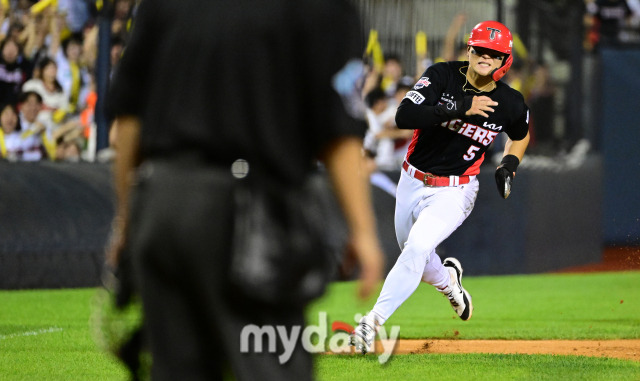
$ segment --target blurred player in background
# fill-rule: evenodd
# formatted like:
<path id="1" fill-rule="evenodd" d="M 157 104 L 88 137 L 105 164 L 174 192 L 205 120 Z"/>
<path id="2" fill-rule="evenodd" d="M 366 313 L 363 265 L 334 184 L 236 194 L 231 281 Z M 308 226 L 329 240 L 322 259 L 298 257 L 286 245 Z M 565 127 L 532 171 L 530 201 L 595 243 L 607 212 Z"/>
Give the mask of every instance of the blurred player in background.
<path id="1" fill-rule="evenodd" d="M 248 325 L 282 327 L 289 331 L 304 324 L 303 306 L 256 304 L 237 292 L 228 279 L 234 222 L 234 178 L 230 168 L 240 157 L 249 163 L 249 177 L 256 175 L 283 190 L 303 184 L 318 156 L 324 160 L 349 226 L 350 244 L 361 265 L 361 295 L 368 295 L 381 275 L 382 255 L 377 238 L 366 180 L 360 167 L 364 123 L 349 115 L 331 81 L 350 59 L 359 57 L 362 51 L 357 12 L 344 0 L 269 1 L 241 0 L 231 2 L 154 0 L 142 2 L 136 17 L 132 37 L 116 70 L 110 96 L 110 111 L 115 118 L 117 215 L 114 224 L 121 237 L 114 246 L 107 260 L 117 267 L 125 245 L 132 258 L 144 310 L 146 330 L 153 358 L 152 377 L 159 380 L 214 380 L 230 374 L 241 380 L 311 380 L 313 362 L 298 340 L 291 359 L 281 366 L 278 357 L 282 350 L 240 353 L 241 330 Z M 135 169 L 138 181 L 129 196 Z"/>
<path id="2" fill-rule="evenodd" d="M 470 320 L 473 310 L 472 297 L 461 285 L 462 267 L 456 258 L 446 258 L 443 262 L 435 250 L 468 216 L 473 208 L 479 187 L 477 178 L 486 150 L 500 132 L 505 132 L 508 137 L 502 162 L 495 174 L 499 195 L 505 199 L 509 196 L 514 175 L 528 144 L 529 111 L 521 94 L 499 81 L 512 64 L 512 35 L 505 25 L 494 21 L 487 21 L 474 26 L 468 41 L 467 52 L 468 61 L 442 62 L 429 67 L 401 103 L 396 114 L 398 128 L 414 130 L 397 189 L 395 218 L 396 236 L 402 252 L 386 279 L 379 297 L 371 312 L 363 317 L 351 337 L 351 343 L 363 354 L 371 350 L 377 330 L 416 289 L 421 281 L 432 285 L 449 299 L 450 304 L 462 320 Z"/>

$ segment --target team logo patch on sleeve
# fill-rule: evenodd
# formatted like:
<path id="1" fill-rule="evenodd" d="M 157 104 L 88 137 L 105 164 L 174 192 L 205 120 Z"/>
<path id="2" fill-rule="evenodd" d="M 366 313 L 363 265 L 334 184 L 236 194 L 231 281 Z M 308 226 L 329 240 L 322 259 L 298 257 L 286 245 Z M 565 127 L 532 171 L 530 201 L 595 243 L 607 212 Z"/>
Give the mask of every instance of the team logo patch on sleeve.
<path id="1" fill-rule="evenodd" d="M 424 87 L 428 87 L 430 84 L 429 78 L 427 77 L 421 77 L 413 88 L 417 90 L 420 89 Z"/>
<path id="2" fill-rule="evenodd" d="M 423 95 L 416 91 L 410 91 L 406 94 L 405 98 L 409 99 L 410 100 L 415 104 L 421 104 L 425 99 L 425 97 Z"/>

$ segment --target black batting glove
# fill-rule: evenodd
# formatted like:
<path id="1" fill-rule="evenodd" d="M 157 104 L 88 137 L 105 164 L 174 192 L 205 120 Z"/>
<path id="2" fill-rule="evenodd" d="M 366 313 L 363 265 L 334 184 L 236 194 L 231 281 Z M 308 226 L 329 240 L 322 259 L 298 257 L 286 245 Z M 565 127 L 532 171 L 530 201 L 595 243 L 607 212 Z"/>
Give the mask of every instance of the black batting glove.
<path id="1" fill-rule="evenodd" d="M 496 170 L 495 174 L 495 178 L 497 186 L 498 191 L 501 197 L 505 199 L 510 195 L 515 173 L 519 164 L 519 159 L 514 155 L 507 155 L 503 157 L 500 166 Z"/>

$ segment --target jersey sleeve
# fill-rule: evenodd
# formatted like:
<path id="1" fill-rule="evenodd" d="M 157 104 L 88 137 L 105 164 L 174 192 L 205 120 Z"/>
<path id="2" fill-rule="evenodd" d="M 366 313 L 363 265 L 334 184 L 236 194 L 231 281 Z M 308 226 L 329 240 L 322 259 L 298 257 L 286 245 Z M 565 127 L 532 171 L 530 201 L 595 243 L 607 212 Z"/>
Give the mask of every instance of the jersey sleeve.
<path id="1" fill-rule="evenodd" d="M 518 141 L 524 139 L 527 135 L 529 131 L 529 119 L 530 114 L 529 109 L 524 102 L 522 95 L 518 92 L 519 99 L 518 106 L 515 111 L 514 116 L 514 122 L 505 130 L 509 138 L 514 141 Z"/>
<path id="2" fill-rule="evenodd" d="M 121 115 L 130 115 L 141 116 L 143 102 L 146 98 L 145 90 L 149 88 L 148 84 L 151 79 L 150 63 L 155 59 L 155 49 L 164 38 L 160 35 L 162 31 L 159 18 L 160 6 L 144 0 L 140 5 L 134 21 L 131 37 L 119 63 L 114 69 L 114 76 L 107 97 L 107 111 L 109 120 Z"/>
<path id="3" fill-rule="evenodd" d="M 396 116 L 396 123 L 399 129 L 421 129 L 434 127 L 454 117 L 460 117 L 464 115 L 463 103 L 463 99 L 456 100 L 456 102 L 452 103 L 454 109 L 448 109 L 439 104 L 441 94 L 446 87 L 450 74 L 448 68 L 447 63 L 441 63 L 430 66 L 410 91 L 406 95 L 400 104 Z"/>

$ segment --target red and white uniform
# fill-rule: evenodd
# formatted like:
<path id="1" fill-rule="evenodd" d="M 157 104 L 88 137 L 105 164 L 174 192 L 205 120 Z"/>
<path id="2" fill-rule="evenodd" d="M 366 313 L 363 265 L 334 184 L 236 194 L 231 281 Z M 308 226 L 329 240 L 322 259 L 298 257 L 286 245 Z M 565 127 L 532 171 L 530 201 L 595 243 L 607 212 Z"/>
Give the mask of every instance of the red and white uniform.
<path id="1" fill-rule="evenodd" d="M 398 186 L 396 198 L 395 226 L 397 239 L 402 252 L 387 278 L 373 311 L 379 324 L 383 324 L 391 315 L 415 290 L 422 281 L 441 289 L 449 284 L 450 276 L 435 250 L 437 246 L 459 227 L 472 211 L 479 187 L 477 176 L 486 151 L 499 133 L 505 132 L 511 140 L 521 140 L 527 136 L 529 112 L 521 94 L 502 82 L 496 82 L 496 87 L 488 92 L 482 92 L 472 87 L 466 80 L 467 61 L 437 63 L 427 69 L 412 90 L 408 92 L 397 111 L 396 120 L 399 129 L 415 129 Z M 499 103 L 488 118 L 477 115 L 456 119 L 443 112 L 443 107 L 461 107 L 463 97 L 484 95 Z M 437 186 L 426 186 L 423 173 L 440 176 Z"/>

